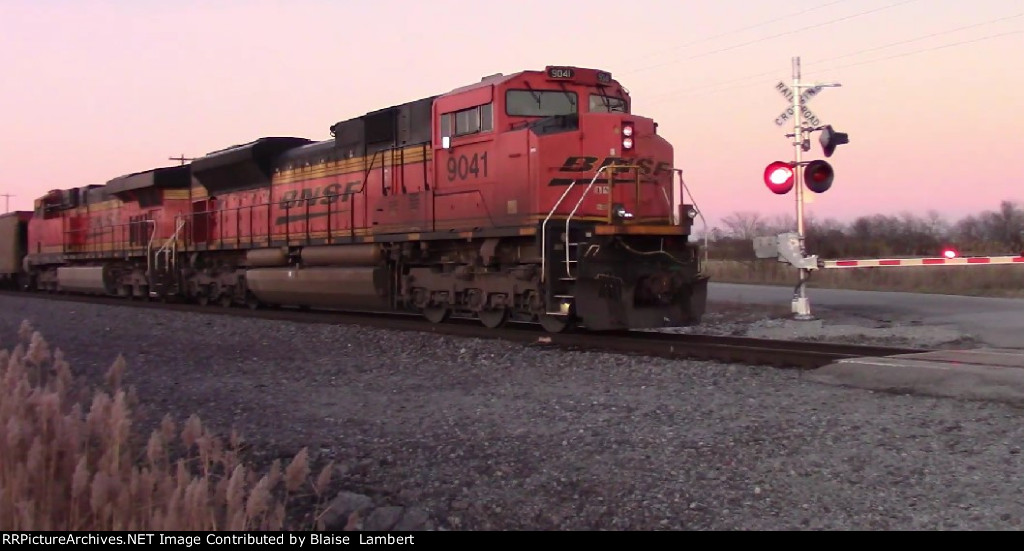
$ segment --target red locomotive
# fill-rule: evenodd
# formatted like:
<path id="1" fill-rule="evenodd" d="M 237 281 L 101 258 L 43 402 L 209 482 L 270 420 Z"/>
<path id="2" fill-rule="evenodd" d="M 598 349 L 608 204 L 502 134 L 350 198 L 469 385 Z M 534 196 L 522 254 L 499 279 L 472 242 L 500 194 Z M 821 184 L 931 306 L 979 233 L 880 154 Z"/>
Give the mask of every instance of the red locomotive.
<path id="1" fill-rule="evenodd" d="M 376 111 L 331 126 L 332 139 L 318 142 L 295 137 L 267 137 L 207 154 L 188 165 L 160 168 L 116 178 L 103 185 L 53 191 L 36 201 L 22 246 L 28 249 L 19 273 L 25 288 L 152 298 L 166 297 L 232 305 L 298 306 L 358 310 L 419 312 L 434 323 L 469 314 L 491 328 L 510 320 L 540 322 L 548 331 L 560 331 L 578 323 L 593 331 L 698 324 L 705 309 L 707 277 L 702 274 L 698 246 L 688 240 L 696 208 L 683 199 L 680 171 L 673 168 L 673 150 L 651 119 L 632 114 L 630 94 L 607 72 L 575 67 L 548 67 L 544 70 L 494 75 L 453 91 Z"/>

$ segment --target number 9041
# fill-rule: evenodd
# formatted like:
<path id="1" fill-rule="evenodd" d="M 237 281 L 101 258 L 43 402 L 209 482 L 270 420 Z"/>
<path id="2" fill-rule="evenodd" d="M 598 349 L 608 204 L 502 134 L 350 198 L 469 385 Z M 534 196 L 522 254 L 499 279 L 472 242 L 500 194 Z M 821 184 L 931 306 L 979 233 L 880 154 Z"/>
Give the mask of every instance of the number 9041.
<path id="1" fill-rule="evenodd" d="M 475 153 L 471 156 L 463 155 L 454 155 L 450 156 L 447 162 L 447 176 L 449 181 L 462 180 L 473 178 L 487 177 L 488 173 L 487 152 L 481 154 Z"/>

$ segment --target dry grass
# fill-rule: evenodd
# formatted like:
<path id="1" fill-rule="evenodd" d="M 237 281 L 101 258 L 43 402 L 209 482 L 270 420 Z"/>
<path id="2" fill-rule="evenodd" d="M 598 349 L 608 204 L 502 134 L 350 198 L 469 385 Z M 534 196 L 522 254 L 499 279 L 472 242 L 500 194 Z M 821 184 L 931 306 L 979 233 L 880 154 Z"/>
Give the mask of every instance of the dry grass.
<path id="1" fill-rule="evenodd" d="M 107 389 L 90 390 L 75 380 L 59 349 L 52 353 L 43 337 L 24 321 L 14 351 L 0 350 L 0 526 L 0 531 L 25 530 L 277 530 L 284 528 L 289 515 L 286 505 L 297 500 L 320 500 L 330 480 L 333 465 L 327 465 L 311 484 L 308 452 L 303 448 L 284 469 L 278 460 L 262 475 L 245 466 L 240 458 L 240 439 L 235 432 L 225 441 L 210 433 L 197 416 L 190 416 L 179 429 L 169 416 L 145 441 L 133 434 L 132 407 L 136 400 L 132 390 L 122 388 L 121 381 L 125 367 L 124 359 L 119 357 L 107 374 Z"/>
<path id="2" fill-rule="evenodd" d="M 1008 297 L 1024 297 L 1024 269 L 1020 266 L 998 265 L 992 266 L 897 267 L 816 270 L 809 281 L 812 287 L 883 291 L 899 291 L 977 296 Z M 713 282 L 778 284 L 791 285 L 796 283 L 797 271 L 789 265 L 770 260 L 737 261 L 722 260 L 711 260 L 706 266 Z"/>

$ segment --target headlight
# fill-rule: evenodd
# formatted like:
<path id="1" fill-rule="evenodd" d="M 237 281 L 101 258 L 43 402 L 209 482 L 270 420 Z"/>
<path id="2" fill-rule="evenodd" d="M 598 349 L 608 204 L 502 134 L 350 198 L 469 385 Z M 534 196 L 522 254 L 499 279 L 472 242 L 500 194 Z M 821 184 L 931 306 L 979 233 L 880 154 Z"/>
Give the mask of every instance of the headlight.
<path id="1" fill-rule="evenodd" d="M 622 219 L 631 219 L 634 215 L 626 210 L 622 204 L 617 203 L 613 205 L 613 209 L 612 211 L 615 217 Z"/>

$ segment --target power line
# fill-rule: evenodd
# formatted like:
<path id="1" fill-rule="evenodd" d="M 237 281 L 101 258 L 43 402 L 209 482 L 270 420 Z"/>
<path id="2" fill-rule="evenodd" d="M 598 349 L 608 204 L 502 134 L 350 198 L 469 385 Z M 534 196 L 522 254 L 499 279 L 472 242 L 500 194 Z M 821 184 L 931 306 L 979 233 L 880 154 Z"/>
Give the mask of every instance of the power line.
<path id="1" fill-rule="evenodd" d="M 831 68 L 834 70 L 880 62 L 907 56 L 963 45 L 990 40 L 1007 36 L 1024 34 L 1024 31 L 1013 31 L 992 35 L 988 35 L 974 39 L 941 45 L 865 61 L 842 65 Z M 708 93 L 715 93 L 754 86 L 760 86 L 765 84 L 762 82 L 752 82 L 744 84 L 689 94 L 675 95 L 652 101 L 649 103 L 658 103 L 672 99 L 679 99 L 697 96 Z"/>
<path id="2" fill-rule="evenodd" d="M 921 0 L 905 0 L 895 3 L 845 16 L 821 23 L 814 24 L 788 31 L 746 42 L 688 57 L 683 59 L 689 60 L 707 56 L 755 44 L 769 40 L 816 28 L 833 24 L 896 7 Z M 638 72 L 661 67 L 675 63 L 680 60 L 675 60 L 639 69 L 631 72 Z"/>
<path id="3" fill-rule="evenodd" d="M 960 27 L 957 28 L 921 36 L 916 38 L 895 42 L 881 46 L 866 49 L 851 53 L 812 62 L 808 64 L 819 64 L 826 61 L 830 61 L 854 56 L 895 46 L 902 45 L 934 37 L 992 24 L 1024 16 L 1024 12 L 1011 15 Z"/>
<path id="4" fill-rule="evenodd" d="M 726 81 L 677 90 L 658 95 L 651 99 L 651 103 L 657 103 L 673 97 L 690 97 L 710 92 L 719 92 L 763 84 L 759 81 L 733 86 L 720 87 L 724 85 L 740 82 L 773 74 L 777 71 L 768 71 Z M 939 36 L 1024 16 L 1024 12 L 987 21 L 930 34 L 911 39 L 899 41 L 850 53 L 809 62 L 804 65 L 819 65 L 826 62 L 850 57 Z M 833 67 L 832 70 L 893 59 L 930 51 L 992 39 L 1010 35 L 1019 34 L 1024 31 L 1014 31 L 993 35 L 988 35 L 975 39 L 940 45 L 875 59 Z M 679 92 L 690 92 L 709 89 L 715 89 L 695 94 L 686 94 L 679 96 Z"/>
<path id="5" fill-rule="evenodd" d="M 985 36 L 974 39 L 932 47 L 924 49 L 912 51 L 880 58 L 833 67 L 832 70 L 862 65 L 904 57 L 917 54 L 968 44 L 994 39 L 1007 36 L 1024 34 L 1024 30 L 1020 30 Z"/>
<path id="6" fill-rule="evenodd" d="M 830 2 L 773 19 L 756 24 L 743 27 L 708 37 L 698 39 L 676 46 L 664 49 L 644 57 L 653 57 L 669 51 L 674 51 L 704 42 L 760 27 L 824 8 L 847 1 L 848 0 L 837 0 Z M 626 75 L 647 70 L 645 67 L 641 69 L 635 69 L 622 73 Z"/>

